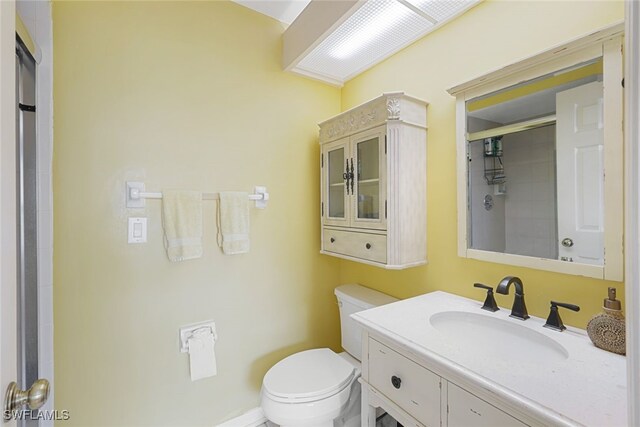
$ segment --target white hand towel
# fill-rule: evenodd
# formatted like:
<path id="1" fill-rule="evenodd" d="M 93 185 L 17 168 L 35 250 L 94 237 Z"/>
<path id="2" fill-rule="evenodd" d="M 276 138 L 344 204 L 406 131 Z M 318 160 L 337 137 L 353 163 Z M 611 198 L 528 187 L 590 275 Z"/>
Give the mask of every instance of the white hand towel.
<path id="1" fill-rule="evenodd" d="M 221 192 L 218 213 L 218 243 L 225 254 L 236 254 L 247 253 L 250 247 L 249 234 L 249 206 L 248 193 L 244 192 Z"/>
<path id="2" fill-rule="evenodd" d="M 198 258 L 202 257 L 202 193 L 195 191 L 185 191 L 163 190 L 163 215 L 164 241 L 169 260 L 174 262 Z"/>

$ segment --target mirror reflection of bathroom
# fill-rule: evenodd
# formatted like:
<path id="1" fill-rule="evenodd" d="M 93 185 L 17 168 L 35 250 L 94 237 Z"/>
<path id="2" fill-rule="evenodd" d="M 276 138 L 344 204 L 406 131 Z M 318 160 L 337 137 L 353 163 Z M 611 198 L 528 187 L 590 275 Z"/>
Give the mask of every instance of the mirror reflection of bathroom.
<path id="1" fill-rule="evenodd" d="M 467 115 L 469 215 L 469 247 L 474 249 L 603 266 L 604 255 L 603 234 L 604 179 L 603 160 L 603 111 L 602 60 L 598 59 L 470 100 L 466 103 Z"/>

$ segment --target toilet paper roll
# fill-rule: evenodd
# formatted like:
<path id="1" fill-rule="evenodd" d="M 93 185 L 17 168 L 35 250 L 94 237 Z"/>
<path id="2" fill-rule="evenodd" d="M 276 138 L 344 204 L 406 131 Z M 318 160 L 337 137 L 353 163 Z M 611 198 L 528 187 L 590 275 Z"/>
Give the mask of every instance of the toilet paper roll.
<path id="1" fill-rule="evenodd" d="M 217 370 L 214 347 L 215 345 L 215 338 L 210 328 L 203 328 L 193 332 L 192 336 L 188 340 L 188 349 L 190 361 L 190 372 L 192 381 L 217 375 Z"/>

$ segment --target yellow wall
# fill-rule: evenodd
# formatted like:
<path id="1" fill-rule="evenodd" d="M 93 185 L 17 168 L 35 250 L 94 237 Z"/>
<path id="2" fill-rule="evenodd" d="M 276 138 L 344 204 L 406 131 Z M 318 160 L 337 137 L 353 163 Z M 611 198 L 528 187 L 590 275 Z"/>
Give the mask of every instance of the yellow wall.
<path id="1" fill-rule="evenodd" d="M 117 425 L 212 425 L 257 406 L 261 379 L 268 368 L 285 355 L 313 346 L 339 347 L 338 314 L 332 289 L 339 281 L 337 260 L 319 255 L 319 191 L 317 123 L 340 112 L 340 90 L 280 71 L 282 24 L 231 2 L 54 2 L 55 130 L 54 140 L 55 386 L 56 408 L 70 410 L 71 418 L 64 426 Z M 251 253 L 232 257 L 221 254 L 215 242 L 214 202 L 204 202 L 204 256 L 198 260 L 170 264 L 163 249 L 159 201 L 148 201 L 145 210 L 127 210 L 124 205 L 125 180 L 145 181 L 148 189 L 181 188 L 207 191 L 252 190 L 254 185 L 267 185 L 272 198 L 266 211 L 251 210 Z M 178 327 L 207 319 L 215 320 L 220 338 L 216 346 L 219 375 L 214 378 L 190 382 L 188 356 L 178 352 Z M 126 230 L 128 216 L 148 216 L 149 232 L 147 244 L 127 245 Z"/>
<path id="2" fill-rule="evenodd" d="M 383 270 L 347 261 L 341 261 L 340 282 L 358 282 L 398 297 L 408 297 L 436 290 L 443 290 L 480 300 L 485 296 L 472 286 L 475 281 L 495 285 L 504 275 L 517 275 L 523 279 L 529 313 L 546 318 L 550 299 L 579 304 L 583 310 L 577 314 L 566 310 L 562 313 L 565 323 L 584 328 L 589 318 L 600 310 L 608 286 L 617 286 L 619 295 L 624 295 L 623 284 L 465 259 L 457 257 L 456 191 L 455 99 L 445 92 L 448 88 L 623 19 L 624 8 L 622 1 L 485 1 L 454 21 L 349 82 L 342 90 L 342 106 L 344 110 L 387 91 L 400 90 L 429 101 L 428 114 L 428 265 L 399 272 Z M 510 308 L 513 296 L 497 295 L 498 305 Z"/>

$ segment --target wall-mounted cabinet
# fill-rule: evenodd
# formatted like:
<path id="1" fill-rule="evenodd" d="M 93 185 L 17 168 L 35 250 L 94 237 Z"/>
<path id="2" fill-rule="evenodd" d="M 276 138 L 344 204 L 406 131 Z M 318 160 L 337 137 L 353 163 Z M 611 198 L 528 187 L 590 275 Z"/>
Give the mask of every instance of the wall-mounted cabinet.
<path id="1" fill-rule="evenodd" d="M 423 264 L 426 260 L 426 111 L 427 103 L 400 93 L 388 93 L 339 115 L 320 124 L 321 164 L 321 202 L 322 236 L 321 253 L 391 269 L 401 269 Z"/>

